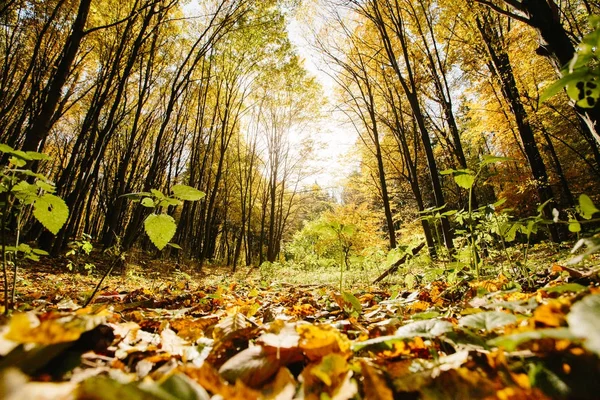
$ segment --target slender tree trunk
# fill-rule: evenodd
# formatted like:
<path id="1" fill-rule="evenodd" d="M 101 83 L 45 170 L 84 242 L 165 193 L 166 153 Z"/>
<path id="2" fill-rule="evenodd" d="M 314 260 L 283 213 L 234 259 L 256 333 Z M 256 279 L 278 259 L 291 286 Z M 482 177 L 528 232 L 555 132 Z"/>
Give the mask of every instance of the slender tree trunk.
<path id="1" fill-rule="evenodd" d="M 85 33 L 85 26 L 88 16 L 92 0 L 81 0 L 77 14 L 72 27 L 71 33 L 64 46 L 60 60 L 56 66 L 56 69 L 50 81 L 48 89 L 48 93 L 39 113 L 33 121 L 32 125 L 28 128 L 22 150 L 27 151 L 39 151 L 39 145 L 49 133 L 52 127 L 53 117 L 57 107 L 60 101 L 62 90 L 71 71 L 71 68 Z"/>
<path id="2" fill-rule="evenodd" d="M 417 87 L 412 68 L 413 59 L 409 55 L 404 24 L 398 5 L 389 0 L 383 1 L 381 7 L 377 0 L 369 0 L 369 9 L 362 9 L 366 16 L 371 19 L 377 28 L 389 61 L 403 88 L 419 130 L 427 160 L 436 206 L 441 207 L 445 206 L 445 201 L 439 176 L 438 169 L 421 105 L 418 96 Z M 406 70 L 406 76 L 398 64 L 399 58 L 395 52 L 388 23 L 382 12 L 383 7 L 388 13 L 388 17 L 391 23 L 393 33 L 399 41 Z M 441 221 L 442 232 L 446 248 L 452 252 L 454 248 L 453 241 L 453 236 L 448 219 L 442 216 Z"/>
<path id="3" fill-rule="evenodd" d="M 537 188 L 538 195 L 542 203 L 550 202 L 544 209 L 544 214 L 547 219 L 552 220 L 552 210 L 554 206 L 553 194 L 551 189 L 545 164 L 537 146 L 533 131 L 521 100 L 508 55 L 502 46 L 500 37 L 490 21 L 489 14 L 481 14 L 476 17 L 476 22 L 489 55 L 493 68 L 490 72 L 497 78 L 500 83 L 503 94 L 510 107 L 518 128 L 519 133 Z M 557 242 L 561 240 L 557 227 L 553 223 L 549 227 L 551 241 Z"/>

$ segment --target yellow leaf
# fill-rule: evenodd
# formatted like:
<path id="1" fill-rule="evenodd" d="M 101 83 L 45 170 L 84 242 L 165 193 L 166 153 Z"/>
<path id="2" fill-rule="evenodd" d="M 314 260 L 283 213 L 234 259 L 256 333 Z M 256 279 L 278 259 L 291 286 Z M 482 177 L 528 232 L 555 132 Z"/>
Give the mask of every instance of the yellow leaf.
<path id="1" fill-rule="evenodd" d="M 311 369 L 311 373 L 328 386 L 331 386 L 335 378 L 342 374 L 345 374 L 348 370 L 348 366 L 345 358 L 337 354 L 331 354 L 322 358 L 321 362 L 315 366 Z"/>
<path id="2" fill-rule="evenodd" d="M 68 327 L 54 320 L 46 320 L 42 322 L 37 326 L 31 327 L 31 321 L 28 314 L 20 313 L 13 316 L 10 322 L 9 330 L 5 337 L 6 339 L 21 343 L 53 344 L 58 343 L 76 341 L 84 330 L 74 327 Z"/>
<path id="3" fill-rule="evenodd" d="M 299 345 L 309 359 L 314 361 L 332 353 L 340 353 L 349 356 L 351 344 L 349 340 L 333 327 L 329 325 L 300 325 L 295 328 L 301 338 Z"/>
<path id="4" fill-rule="evenodd" d="M 188 376 L 196 381 L 207 390 L 215 394 L 219 394 L 222 398 L 230 400 L 248 400 L 259 399 L 260 393 L 246 386 L 241 380 L 237 380 L 233 386 L 224 381 L 214 368 L 209 363 L 205 362 L 200 368 L 187 367 L 182 370 Z"/>

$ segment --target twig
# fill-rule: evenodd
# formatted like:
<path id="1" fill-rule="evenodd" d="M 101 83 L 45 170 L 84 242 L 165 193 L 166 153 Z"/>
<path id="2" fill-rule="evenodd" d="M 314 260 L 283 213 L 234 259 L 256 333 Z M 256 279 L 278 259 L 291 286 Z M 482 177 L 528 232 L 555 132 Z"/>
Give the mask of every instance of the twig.
<path id="1" fill-rule="evenodd" d="M 119 260 L 121 260 L 121 257 L 124 252 L 121 251 L 120 253 L 116 255 L 108 270 L 105 273 L 101 279 L 96 286 L 93 292 L 88 299 L 84 305 L 84 307 L 87 307 L 92 301 L 94 297 L 97 293 L 106 277 L 110 274 L 116 265 Z"/>
<path id="2" fill-rule="evenodd" d="M 397 261 L 381 275 L 375 280 L 374 280 L 372 284 L 375 284 L 379 282 L 392 273 L 396 272 L 400 266 L 406 262 L 409 254 L 407 252 L 401 259 Z M 425 242 L 421 242 L 417 247 L 412 250 L 412 256 L 414 256 L 425 246 Z"/>

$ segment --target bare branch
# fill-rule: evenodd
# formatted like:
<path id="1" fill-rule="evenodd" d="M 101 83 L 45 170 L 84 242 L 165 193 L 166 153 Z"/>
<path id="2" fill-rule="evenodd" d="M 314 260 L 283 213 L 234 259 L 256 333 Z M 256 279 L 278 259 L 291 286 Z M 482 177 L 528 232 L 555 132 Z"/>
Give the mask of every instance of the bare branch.
<path id="1" fill-rule="evenodd" d="M 500 7 L 487 0 L 473 0 L 478 3 L 486 6 L 498 13 L 502 15 L 508 16 L 510 18 L 517 20 L 526 24 L 531 25 L 530 19 L 503 9 Z M 518 10 L 523 10 L 519 2 L 512 0 L 502 0 L 507 4 L 513 7 Z"/>

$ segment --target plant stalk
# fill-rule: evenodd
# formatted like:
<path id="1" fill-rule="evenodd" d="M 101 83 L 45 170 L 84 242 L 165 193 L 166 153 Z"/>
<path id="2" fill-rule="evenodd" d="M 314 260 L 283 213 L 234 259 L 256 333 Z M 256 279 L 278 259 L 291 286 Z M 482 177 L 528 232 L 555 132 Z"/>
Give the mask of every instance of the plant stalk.
<path id="1" fill-rule="evenodd" d="M 109 268 L 102 277 L 101 279 L 96 286 L 94 290 L 86 302 L 85 301 L 84 307 L 87 307 L 92 301 L 95 296 L 99 290 L 103 282 L 106 278 L 112 271 L 116 265 L 119 260 L 120 260 L 123 253 L 124 252 L 121 252 L 115 256 L 115 258 L 111 264 Z"/>
<path id="2" fill-rule="evenodd" d="M 5 201 L 4 204 L 2 216 L 1 227 L 2 230 L 1 235 L 2 246 L 3 264 L 4 288 L 4 304 L 5 310 L 4 314 L 8 317 L 9 311 L 9 292 L 8 285 L 7 264 L 6 241 L 6 221 L 8 210 L 8 201 L 7 196 L 3 196 Z"/>

